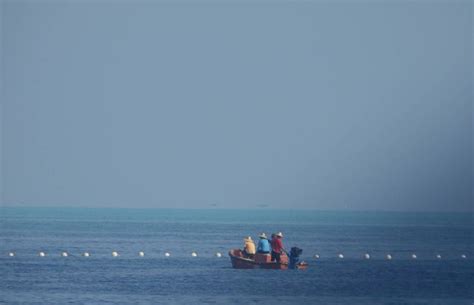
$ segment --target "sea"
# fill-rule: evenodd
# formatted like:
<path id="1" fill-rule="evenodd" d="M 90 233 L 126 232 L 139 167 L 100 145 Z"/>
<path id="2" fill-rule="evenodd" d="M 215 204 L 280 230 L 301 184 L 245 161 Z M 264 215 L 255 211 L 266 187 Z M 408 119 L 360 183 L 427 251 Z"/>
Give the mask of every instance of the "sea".
<path id="1" fill-rule="evenodd" d="M 347 212 L 290 210 L 166 209 L 59 208 L 4 208 L 0 209 L 0 304 L 293 304 L 431 304 L 474 304 L 474 219 L 472 213 Z M 307 270 L 233 270 L 228 254 L 229 249 L 243 247 L 243 237 L 250 236 L 256 240 L 261 232 L 268 234 L 281 231 L 284 235 L 283 243 L 287 249 L 297 246 L 303 249 L 302 259 L 310 264 Z"/>

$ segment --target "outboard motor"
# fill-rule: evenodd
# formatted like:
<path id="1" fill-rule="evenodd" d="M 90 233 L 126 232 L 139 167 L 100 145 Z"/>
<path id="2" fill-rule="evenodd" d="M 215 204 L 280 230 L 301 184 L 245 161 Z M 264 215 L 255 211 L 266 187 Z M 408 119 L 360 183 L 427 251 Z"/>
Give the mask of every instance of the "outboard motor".
<path id="1" fill-rule="evenodd" d="M 300 261 L 299 256 L 302 254 L 303 250 L 297 247 L 292 247 L 290 251 L 289 260 L 289 268 L 292 269 L 296 269 Z"/>

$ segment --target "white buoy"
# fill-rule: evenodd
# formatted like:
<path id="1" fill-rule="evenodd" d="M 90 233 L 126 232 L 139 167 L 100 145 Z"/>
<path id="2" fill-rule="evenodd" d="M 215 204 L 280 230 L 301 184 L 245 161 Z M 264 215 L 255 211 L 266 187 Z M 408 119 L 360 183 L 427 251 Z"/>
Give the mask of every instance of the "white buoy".
<path id="1" fill-rule="evenodd" d="M 114 251 L 112 253 L 113 258 L 114 257 L 115 257 L 119 256 L 118 252 Z"/>
<path id="2" fill-rule="evenodd" d="M 62 252 L 61 255 L 63 257 L 68 257 L 68 253 L 66 252 Z"/>
<path id="3" fill-rule="evenodd" d="M 39 256 L 41 257 L 45 257 L 46 255 L 46 253 L 44 252 L 39 252 Z"/>
<path id="4" fill-rule="evenodd" d="M 339 254 L 338 256 L 341 260 L 342 259 L 344 258 L 343 254 Z"/>
<path id="5" fill-rule="evenodd" d="M 466 259 L 466 255 L 464 253 L 463 255 L 462 253 L 461 258 Z"/>
<path id="6" fill-rule="evenodd" d="M 315 254 L 314 257 L 315 259 L 319 259 L 320 258 L 319 254 Z"/>
<path id="7" fill-rule="evenodd" d="M 144 257 L 145 255 L 146 254 L 142 251 L 141 251 L 138 253 L 140 257 Z"/>
<path id="8" fill-rule="evenodd" d="M 219 252 L 218 252 L 214 255 L 219 258 L 223 255 Z"/>
<path id="9" fill-rule="evenodd" d="M 15 255 L 15 253 L 14 252 L 10 252 L 8 253 L 9 257 L 14 257 Z"/>
<path id="10" fill-rule="evenodd" d="M 89 257 L 90 255 L 88 252 L 84 252 L 83 255 L 85 257 Z"/>
<path id="11" fill-rule="evenodd" d="M 167 251 L 165 254 L 166 257 L 169 257 L 170 255 L 169 251 L 168 253 Z"/>
<path id="12" fill-rule="evenodd" d="M 193 257 L 197 257 L 198 256 L 196 252 L 192 252 L 191 255 Z"/>
<path id="13" fill-rule="evenodd" d="M 417 255 L 416 254 L 412 254 L 411 258 L 412 256 L 412 259 L 417 259 Z"/>
<path id="14" fill-rule="evenodd" d="M 365 259 L 370 259 L 370 255 L 367 253 L 364 255 Z"/>
<path id="15" fill-rule="evenodd" d="M 439 254 L 437 254 L 436 257 L 437 259 L 441 259 L 441 255 Z"/>
<path id="16" fill-rule="evenodd" d="M 387 254 L 386 256 L 387 260 L 391 260 L 392 258 L 391 254 Z"/>

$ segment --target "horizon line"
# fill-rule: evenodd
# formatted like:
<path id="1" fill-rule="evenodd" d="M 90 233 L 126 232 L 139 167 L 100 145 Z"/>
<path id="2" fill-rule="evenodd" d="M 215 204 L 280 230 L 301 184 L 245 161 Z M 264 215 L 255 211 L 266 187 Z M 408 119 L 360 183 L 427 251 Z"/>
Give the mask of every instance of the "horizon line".
<path id="1" fill-rule="evenodd" d="M 340 209 L 322 209 L 318 208 L 282 207 L 245 207 L 241 208 L 237 207 L 213 206 L 205 207 L 132 207 L 110 206 L 67 206 L 45 205 L 41 206 L 21 205 L 12 205 L 0 204 L 0 208 L 17 208 L 22 209 L 22 208 L 45 209 L 117 209 L 140 210 L 243 210 L 266 211 L 274 210 L 283 211 L 302 211 L 325 212 L 350 212 L 373 213 L 381 212 L 382 213 L 434 213 L 438 214 L 449 213 L 468 213 L 473 214 L 474 210 L 398 210 L 376 209 L 352 209 L 348 208 Z"/>

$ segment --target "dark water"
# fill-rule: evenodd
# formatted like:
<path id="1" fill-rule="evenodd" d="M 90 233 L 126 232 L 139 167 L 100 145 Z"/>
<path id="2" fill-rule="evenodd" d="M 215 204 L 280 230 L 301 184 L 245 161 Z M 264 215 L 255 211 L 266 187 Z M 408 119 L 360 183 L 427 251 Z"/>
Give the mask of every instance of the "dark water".
<path id="1" fill-rule="evenodd" d="M 122 304 L 138 303 L 161 304 L 239 304 L 246 303 L 269 304 L 474 304 L 474 230 L 472 214 L 384 213 L 295 211 L 163 210 L 105 209 L 4 209 L 0 210 L 0 303 L 11 304 Z M 255 239 L 260 232 L 270 233 L 274 231 L 284 231 L 286 247 L 296 245 L 304 249 L 303 258 L 311 264 L 307 271 L 237 270 L 231 268 L 227 252 L 229 248 L 241 247 L 243 236 L 252 235 Z M 67 251 L 70 257 L 60 257 L 61 251 Z M 111 257 L 112 250 L 119 252 L 120 257 Z M 38 251 L 44 251 L 47 257 L 38 257 Z M 372 255 L 370 260 L 362 259 L 365 253 Z M 138 251 L 145 251 L 145 257 L 138 257 Z M 85 251 L 91 253 L 90 257 L 80 256 Z M 384 258 L 390 253 L 394 258 L 389 261 Z M 220 259 L 214 255 L 218 252 L 224 254 Z M 16 257 L 9 257 L 8 252 L 15 252 Z M 198 252 L 198 257 L 190 256 L 193 251 Z M 345 255 L 343 259 L 337 258 L 338 253 Z M 313 254 L 319 254 L 320 259 L 314 259 Z M 410 258 L 414 252 L 418 259 Z M 169 252 L 171 256 L 165 257 L 164 252 Z"/>

